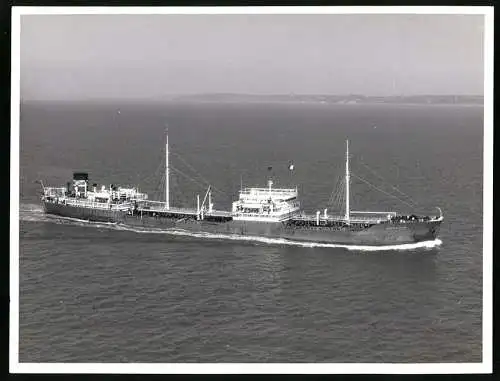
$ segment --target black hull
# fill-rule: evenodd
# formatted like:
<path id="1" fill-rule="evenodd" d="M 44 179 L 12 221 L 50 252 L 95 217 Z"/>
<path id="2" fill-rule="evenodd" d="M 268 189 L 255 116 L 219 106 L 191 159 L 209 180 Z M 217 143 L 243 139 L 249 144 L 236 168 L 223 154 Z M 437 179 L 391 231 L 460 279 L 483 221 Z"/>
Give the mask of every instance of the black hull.
<path id="1" fill-rule="evenodd" d="M 113 210 L 95 209 L 71 206 L 59 203 L 47 202 L 43 202 L 44 210 L 48 214 L 65 217 L 98 222 L 118 222 L 123 220 L 123 216 L 127 212 Z"/>
<path id="2" fill-rule="evenodd" d="M 120 223 L 131 227 L 154 228 L 161 228 L 165 229 L 174 228 L 198 233 L 229 234 L 234 234 L 242 236 L 251 236 L 287 239 L 294 241 L 349 245 L 363 245 L 374 246 L 397 245 L 434 240 L 438 236 L 441 220 L 389 223 L 387 222 L 376 224 L 366 228 L 342 227 L 335 228 L 320 226 L 305 227 L 289 226 L 284 223 L 273 223 L 242 221 L 209 221 L 205 220 L 199 221 L 193 218 L 178 218 L 131 215 L 124 211 L 117 211 L 98 209 L 91 209 L 44 202 L 46 213 L 91 221 Z"/>

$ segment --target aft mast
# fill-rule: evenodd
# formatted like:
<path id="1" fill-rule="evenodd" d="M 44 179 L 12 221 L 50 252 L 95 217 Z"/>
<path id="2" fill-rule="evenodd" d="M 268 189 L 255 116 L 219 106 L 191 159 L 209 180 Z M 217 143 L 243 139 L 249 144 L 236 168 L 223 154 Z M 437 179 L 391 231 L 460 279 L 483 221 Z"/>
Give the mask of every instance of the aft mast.
<path id="1" fill-rule="evenodd" d="M 165 181 L 165 207 L 167 210 L 170 209 L 169 186 L 169 154 L 168 133 L 168 127 L 166 130 L 166 153 L 165 160 L 166 164 Z"/>
<path id="2" fill-rule="evenodd" d="M 350 212 L 349 197 L 350 193 L 349 189 L 350 183 L 349 162 L 349 142 L 350 141 L 346 140 L 346 158 L 345 177 L 345 181 L 346 187 L 345 191 L 346 195 L 345 196 L 346 202 L 345 219 L 347 223 L 349 223 L 350 217 Z"/>

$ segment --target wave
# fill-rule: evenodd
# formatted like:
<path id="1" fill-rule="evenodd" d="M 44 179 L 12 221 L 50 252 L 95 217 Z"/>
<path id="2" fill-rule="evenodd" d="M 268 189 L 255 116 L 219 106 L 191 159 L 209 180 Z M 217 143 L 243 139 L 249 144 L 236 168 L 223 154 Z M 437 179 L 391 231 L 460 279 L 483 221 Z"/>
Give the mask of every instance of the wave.
<path id="1" fill-rule="evenodd" d="M 69 224 L 77 226 L 90 226 L 98 228 L 106 228 L 119 231 L 126 231 L 138 234 L 162 234 L 191 237 L 206 239 L 225 240 L 255 242 L 273 245 L 283 245 L 314 248 L 340 248 L 357 251 L 392 251 L 390 250 L 402 251 L 420 249 L 431 249 L 441 245 L 442 241 L 439 239 L 415 243 L 396 245 L 374 246 L 336 244 L 331 244 L 316 242 L 302 242 L 281 238 L 271 238 L 255 236 L 243 236 L 231 234 L 226 234 L 202 232 L 195 232 L 172 228 L 173 229 L 147 228 L 134 227 L 116 223 L 96 222 L 66 217 L 47 215 L 39 205 L 33 204 L 26 204 L 20 206 L 20 220 L 34 222 L 49 222 L 61 224 Z"/>
<path id="2" fill-rule="evenodd" d="M 20 211 L 20 213 L 26 212 L 43 213 L 43 209 L 41 205 L 37 204 L 21 204 L 19 209 Z"/>
<path id="3" fill-rule="evenodd" d="M 182 236 L 187 236 L 199 238 L 240 241 L 249 241 L 270 244 L 287 245 L 303 247 L 336 248 L 342 248 L 350 250 L 363 251 L 377 251 L 400 250 L 412 250 L 421 248 L 430 249 L 438 246 L 443 243 L 439 238 L 431 241 L 425 241 L 416 243 L 396 245 L 376 246 L 351 245 L 339 244 L 329 244 L 317 242 L 302 242 L 279 238 L 272 238 L 253 236 L 242 236 L 238 235 L 200 232 L 195 232 L 173 229 L 165 229 L 165 230 L 150 228 L 137 228 L 124 225 L 116 225 L 115 229 L 129 231 L 140 234 L 142 233 L 151 234 L 168 234 Z"/>
<path id="4" fill-rule="evenodd" d="M 93 222 L 86 220 L 68 217 L 58 216 L 47 214 L 45 214 L 44 209 L 40 205 L 34 204 L 21 204 L 19 211 L 19 221 L 38 222 L 50 222 L 58 224 L 68 224 L 78 226 L 108 227 L 113 226 L 118 224 L 115 223 L 97 222 Z"/>

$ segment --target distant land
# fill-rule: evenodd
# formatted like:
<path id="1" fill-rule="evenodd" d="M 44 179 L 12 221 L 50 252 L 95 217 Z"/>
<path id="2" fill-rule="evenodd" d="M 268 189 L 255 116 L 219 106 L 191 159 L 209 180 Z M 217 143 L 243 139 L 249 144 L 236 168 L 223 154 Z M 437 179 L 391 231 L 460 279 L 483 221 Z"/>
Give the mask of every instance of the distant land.
<path id="1" fill-rule="evenodd" d="M 375 96 L 357 95 L 353 94 L 349 95 L 325 95 L 291 94 L 262 95 L 252 94 L 222 93 L 208 93 L 206 94 L 180 95 L 166 95 L 162 97 L 150 98 L 123 98 L 119 99 L 103 98 L 93 98 L 79 99 L 49 100 L 21 99 L 21 104 L 28 103 L 120 103 L 124 104 L 137 103 L 161 103 L 165 102 L 184 103 L 283 103 L 293 104 L 297 103 L 308 104 L 375 104 L 440 105 L 484 105 L 484 99 L 482 95 L 413 95 Z"/>
<path id="2" fill-rule="evenodd" d="M 381 96 L 349 95 L 303 95 L 299 94 L 279 95 L 263 95 L 243 94 L 221 93 L 208 93 L 210 94 L 188 95 L 171 98 L 172 101 L 187 102 L 203 102 L 226 103 L 303 103 L 326 104 L 450 104 L 473 105 L 482 105 L 484 101 L 483 96 L 473 95 L 435 95 Z"/>

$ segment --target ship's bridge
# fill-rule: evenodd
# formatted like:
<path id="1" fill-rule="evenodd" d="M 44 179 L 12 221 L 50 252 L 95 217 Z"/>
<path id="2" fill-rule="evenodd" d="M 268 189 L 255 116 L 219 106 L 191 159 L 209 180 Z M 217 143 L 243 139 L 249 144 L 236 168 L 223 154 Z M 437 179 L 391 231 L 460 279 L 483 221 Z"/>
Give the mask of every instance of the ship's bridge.
<path id="1" fill-rule="evenodd" d="M 277 188 L 273 189 L 265 188 L 245 188 L 239 192 L 239 201 L 255 201 L 259 202 L 263 200 L 267 200 L 271 198 L 273 200 L 287 201 L 292 200 L 297 198 L 298 194 L 297 190 L 295 189 Z"/>
<path id="2" fill-rule="evenodd" d="M 268 188 L 248 188 L 242 189 L 239 193 L 239 199 L 232 204 L 232 215 L 234 220 L 241 220 L 265 222 L 280 222 L 290 219 L 298 213 L 300 209 L 300 204 L 297 199 L 298 195 L 297 189 L 287 188 L 273 188 L 271 179 L 268 184 Z"/>

